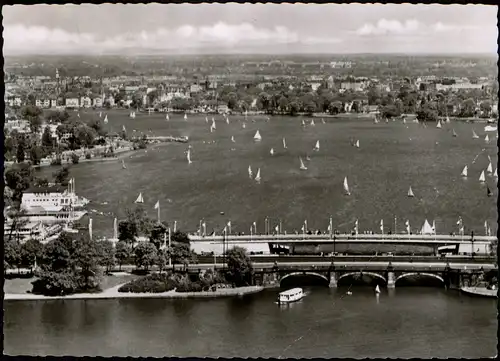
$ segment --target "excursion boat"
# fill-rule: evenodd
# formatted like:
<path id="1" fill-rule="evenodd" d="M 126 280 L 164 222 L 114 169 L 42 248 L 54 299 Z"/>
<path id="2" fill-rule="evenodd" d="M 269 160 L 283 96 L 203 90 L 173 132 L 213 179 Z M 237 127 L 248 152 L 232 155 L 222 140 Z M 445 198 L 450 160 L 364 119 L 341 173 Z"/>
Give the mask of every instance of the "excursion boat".
<path id="1" fill-rule="evenodd" d="M 294 288 L 289 290 L 279 293 L 278 298 L 278 304 L 283 304 L 295 302 L 300 300 L 304 297 L 304 293 L 302 289 L 303 288 Z"/>

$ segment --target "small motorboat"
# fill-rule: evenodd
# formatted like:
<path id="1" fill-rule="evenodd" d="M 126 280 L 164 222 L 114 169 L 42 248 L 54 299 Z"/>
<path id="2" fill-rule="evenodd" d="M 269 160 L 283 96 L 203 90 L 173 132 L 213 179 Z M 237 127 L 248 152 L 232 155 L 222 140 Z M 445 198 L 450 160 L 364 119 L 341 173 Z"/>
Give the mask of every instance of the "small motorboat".
<path id="1" fill-rule="evenodd" d="M 285 304 L 294 302 L 298 301 L 304 297 L 304 294 L 302 288 L 295 288 L 279 293 L 278 300 L 278 304 Z"/>

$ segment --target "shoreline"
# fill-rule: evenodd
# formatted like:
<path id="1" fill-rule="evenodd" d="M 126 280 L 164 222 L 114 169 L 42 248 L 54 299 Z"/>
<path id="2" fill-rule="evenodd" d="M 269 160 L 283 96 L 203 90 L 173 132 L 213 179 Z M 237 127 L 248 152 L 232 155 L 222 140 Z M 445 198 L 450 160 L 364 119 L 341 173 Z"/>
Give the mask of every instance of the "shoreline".
<path id="1" fill-rule="evenodd" d="M 492 298 L 497 298 L 498 296 L 498 290 L 493 290 L 487 289 L 483 287 L 461 287 L 459 290 L 468 295 Z"/>
<path id="2" fill-rule="evenodd" d="M 258 293 L 265 289 L 261 286 L 251 286 L 235 288 L 221 289 L 214 291 L 190 292 L 176 292 L 175 290 L 159 293 L 134 293 L 118 292 L 118 289 L 126 283 L 124 283 L 105 290 L 100 293 L 82 293 L 63 296 L 51 296 L 37 295 L 28 293 L 24 294 L 5 294 L 4 301 L 33 301 L 56 300 L 91 300 L 106 299 L 153 298 L 179 299 L 198 298 L 215 298 L 241 296 Z"/>

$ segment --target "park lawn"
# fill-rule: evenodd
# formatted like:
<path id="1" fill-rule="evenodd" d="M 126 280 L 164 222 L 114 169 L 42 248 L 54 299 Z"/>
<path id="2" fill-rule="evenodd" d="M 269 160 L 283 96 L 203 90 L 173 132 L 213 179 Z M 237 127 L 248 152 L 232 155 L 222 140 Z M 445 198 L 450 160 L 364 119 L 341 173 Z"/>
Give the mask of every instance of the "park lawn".
<path id="1" fill-rule="evenodd" d="M 4 288 L 4 294 L 22 294 L 26 293 L 32 289 L 32 284 L 30 283 L 35 280 L 34 276 L 33 278 L 23 278 L 5 279 Z M 119 275 L 104 276 L 101 285 L 103 291 L 121 284 L 123 284 L 131 281 L 141 276 L 129 274 L 121 274 Z"/>

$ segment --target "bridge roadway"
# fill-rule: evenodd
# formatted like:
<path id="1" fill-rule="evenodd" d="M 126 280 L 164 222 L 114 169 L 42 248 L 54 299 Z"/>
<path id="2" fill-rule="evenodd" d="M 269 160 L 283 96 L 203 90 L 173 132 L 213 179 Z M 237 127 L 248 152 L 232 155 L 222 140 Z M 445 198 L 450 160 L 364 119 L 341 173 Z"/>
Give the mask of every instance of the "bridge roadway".
<path id="1" fill-rule="evenodd" d="M 416 270 L 421 271 L 442 271 L 449 265 L 450 269 L 459 270 L 478 270 L 482 268 L 484 271 L 497 269 L 496 265 L 492 263 L 459 263 L 433 262 L 381 262 L 377 261 L 371 262 L 349 262 L 336 260 L 333 265 L 337 268 L 342 268 L 358 270 L 362 269 L 367 270 L 386 270 L 390 264 L 395 271 L 401 270 L 404 271 Z M 311 269 L 328 268 L 332 266 L 332 261 L 325 262 L 277 262 L 279 269 L 292 268 L 304 268 Z M 210 264 L 193 264 L 188 266 L 188 270 L 202 270 L 214 268 L 214 263 Z M 270 269 L 276 266 L 274 262 L 268 262 L 264 263 L 253 263 L 254 269 Z M 216 263 L 215 268 L 221 268 L 228 265 L 221 263 Z"/>
<path id="2" fill-rule="evenodd" d="M 322 256 L 318 255 L 249 255 L 250 258 L 254 264 L 259 263 L 280 262 L 304 262 L 308 263 L 317 262 L 324 262 L 333 260 L 335 262 L 368 262 L 372 261 L 381 262 L 421 262 L 428 263 L 437 262 L 462 263 L 470 263 L 474 264 L 479 263 L 495 263 L 497 259 L 496 256 L 450 256 L 446 257 L 426 256 L 412 256 L 404 255 L 384 256 L 380 255 L 376 256 L 372 255 L 340 255 L 330 256 L 326 255 Z M 198 263 L 203 264 L 204 263 L 209 264 L 222 259 L 222 255 L 213 256 L 199 255 L 197 258 Z"/>
<path id="3" fill-rule="evenodd" d="M 431 245 L 458 243 L 468 244 L 473 241 L 478 243 L 482 242 L 489 243 L 497 241 L 497 237 L 487 236 L 476 236 L 472 239 L 471 235 L 458 235 L 454 236 L 446 235 L 408 235 L 398 234 L 394 235 L 368 234 L 362 234 L 354 235 L 348 234 L 328 235 L 330 234 L 314 235 L 303 235 L 291 234 L 281 235 L 245 235 L 209 236 L 189 235 L 190 241 L 195 242 L 210 242 L 219 243 L 226 242 L 227 244 L 252 242 L 261 243 L 283 243 L 287 244 L 294 243 L 347 243 L 352 244 L 356 243 L 409 244 L 416 245 L 420 244 Z"/>

